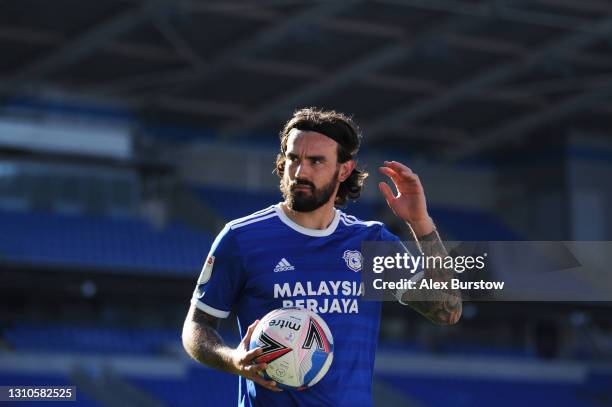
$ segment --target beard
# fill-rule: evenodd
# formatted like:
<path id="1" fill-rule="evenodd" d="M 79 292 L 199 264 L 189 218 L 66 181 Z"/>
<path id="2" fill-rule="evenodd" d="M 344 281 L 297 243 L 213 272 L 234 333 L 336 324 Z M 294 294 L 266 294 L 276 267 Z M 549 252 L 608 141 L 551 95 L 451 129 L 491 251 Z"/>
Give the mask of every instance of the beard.
<path id="1" fill-rule="evenodd" d="M 338 182 L 339 168 L 335 173 L 330 182 L 324 185 L 320 188 L 316 188 L 312 182 L 304 180 L 296 180 L 292 181 L 285 175 L 281 181 L 280 188 L 286 203 L 289 208 L 297 212 L 310 212 L 319 208 L 328 202 L 334 193 Z M 293 189 L 299 185 L 305 185 L 310 187 L 310 191 L 298 190 Z"/>

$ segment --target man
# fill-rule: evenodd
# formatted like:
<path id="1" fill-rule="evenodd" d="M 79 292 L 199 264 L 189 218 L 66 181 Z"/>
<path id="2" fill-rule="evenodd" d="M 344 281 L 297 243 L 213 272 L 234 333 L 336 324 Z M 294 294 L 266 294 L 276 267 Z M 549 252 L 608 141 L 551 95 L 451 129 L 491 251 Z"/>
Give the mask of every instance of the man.
<path id="1" fill-rule="evenodd" d="M 353 263 L 351 269 L 346 253 L 360 251 L 362 241 L 399 241 L 379 222 L 363 222 L 334 208 L 359 197 L 366 174 L 356 168 L 355 156 L 359 148 L 361 136 L 358 128 L 351 119 L 340 113 L 309 108 L 297 111 L 284 127 L 276 167 L 284 202 L 228 223 L 215 240 L 200 276 L 183 329 L 183 343 L 187 352 L 199 362 L 240 376 L 239 406 L 372 406 L 372 376 L 380 317 L 381 302 L 361 300 L 359 269 Z M 334 337 L 334 359 L 331 369 L 317 385 L 302 392 L 281 390 L 274 382 L 262 379 L 257 373 L 266 368 L 266 364 L 255 362 L 262 349 L 247 350 L 251 335 L 259 319 L 270 311 L 285 306 L 303 306 L 318 312 L 328 324 Z M 399 192 L 396 196 L 385 182 L 378 187 L 394 214 L 407 223 L 421 242 L 428 242 L 426 255 L 442 255 L 446 253 L 427 210 L 424 192 L 418 176 L 403 164 L 391 160 L 380 168 L 381 173 L 389 177 Z M 436 323 L 451 324 L 457 321 L 461 313 L 461 301 L 457 296 L 443 294 L 438 298 L 410 298 L 405 292 L 399 302 L 409 304 Z M 232 310 L 237 314 L 242 340 L 236 349 L 226 346 L 217 332 L 219 318 L 226 318 Z M 438 270 L 425 270 L 423 277 L 445 280 L 449 279 Z M 302 290 L 308 283 L 312 287 L 327 287 L 320 292 L 314 293 Z"/>

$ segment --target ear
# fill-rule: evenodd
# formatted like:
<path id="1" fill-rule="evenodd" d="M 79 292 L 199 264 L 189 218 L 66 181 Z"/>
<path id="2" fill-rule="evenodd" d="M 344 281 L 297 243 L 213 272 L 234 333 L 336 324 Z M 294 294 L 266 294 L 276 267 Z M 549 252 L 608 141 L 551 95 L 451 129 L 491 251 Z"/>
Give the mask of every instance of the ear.
<path id="1" fill-rule="evenodd" d="M 340 182 L 344 182 L 351 174 L 356 165 L 355 161 L 354 160 L 350 160 L 346 162 L 341 164 L 340 163 L 339 180 Z"/>
<path id="2" fill-rule="evenodd" d="M 275 171 L 279 178 L 282 178 L 284 174 L 285 165 L 285 161 L 284 154 L 280 153 L 277 155 L 276 162 Z"/>

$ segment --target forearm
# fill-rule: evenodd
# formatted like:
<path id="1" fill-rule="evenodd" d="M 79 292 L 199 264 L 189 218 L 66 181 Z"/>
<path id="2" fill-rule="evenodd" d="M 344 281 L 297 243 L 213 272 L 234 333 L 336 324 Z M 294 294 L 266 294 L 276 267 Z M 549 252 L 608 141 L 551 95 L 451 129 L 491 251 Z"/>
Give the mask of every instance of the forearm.
<path id="1" fill-rule="evenodd" d="M 227 346 L 217 331 L 214 320 L 204 315 L 195 315 L 194 310 L 191 310 L 186 320 L 183 328 L 182 337 L 183 346 L 188 354 L 197 361 L 210 367 L 232 373 L 236 370 L 231 356 L 234 349 Z"/>
<path id="2" fill-rule="evenodd" d="M 254 321 L 248 328 L 246 333 L 236 349 L 226 346 L 217 331 L 218 325 L 218 319 L 198 310 L 192 305 L 185 322 L 182 334 L 183 345 L 188 354 L 197 361 L 210 367 L 241 376 L 273 391 L 282 391 L 273 380 L 263 378 L 260 373 L 267 368 L 267 363 L 256 361 L 263 351 L 261 347 L 249 350 L 250 339 L 259 320 Z"/>
<path id="3" fill-rule="evenodd" d="M 401 302 L 409 305 L 436 324 L 454 324 L 459 320 L 462 310 L 462 302 L 459 290 L 446 288 L 442 289 L 427 289 L 409 290 L 403 293 Z M 429 257 L 438 257 L 442 258 L 446 257 L 448 253 L 441 240 L 431 221 L 431 227 L 425 227 L 413 231 L 424 256 Z M 425 268 L 420 280 L 417 282 L 417 286 L 423 278 L 433 282 L 448 283 L 452 279 L 453 271 L 440 267 Z M 425 234 L 418 234 L 424 230 L 430 230 Z"/>

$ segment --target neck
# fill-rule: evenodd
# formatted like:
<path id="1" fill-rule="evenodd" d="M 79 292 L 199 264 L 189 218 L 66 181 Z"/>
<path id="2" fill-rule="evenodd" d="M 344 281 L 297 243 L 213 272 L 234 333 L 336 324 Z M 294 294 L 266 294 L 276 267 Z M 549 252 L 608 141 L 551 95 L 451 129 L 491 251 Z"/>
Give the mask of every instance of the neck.
<path id="1" fill-rule="evenodd" d="M 305 228 L 322 230 L 327 228 L 332 222 L 335 216 L 335 208 L 334 210 L 333 200 L 330 201 L 314 211 L 308 212 L 298 212 L 289 208 L 286 202 L 282 202 L 281 207 L 287 217 L 297 224 Z"/>

